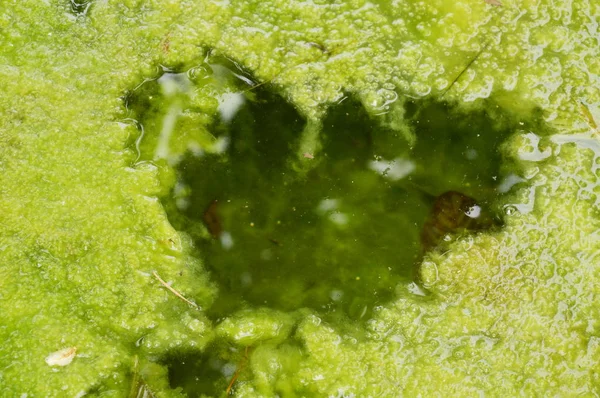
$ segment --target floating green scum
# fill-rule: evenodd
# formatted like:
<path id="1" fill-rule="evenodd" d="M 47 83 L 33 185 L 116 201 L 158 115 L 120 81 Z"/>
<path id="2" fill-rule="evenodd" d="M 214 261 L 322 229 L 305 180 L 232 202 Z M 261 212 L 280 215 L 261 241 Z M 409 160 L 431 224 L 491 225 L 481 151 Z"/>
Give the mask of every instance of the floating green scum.
<path id="1" fill-rule="evenodd" d="M 377 0 L 236 0 L 222 1 L 4 0 L 0 6 L 0 391 L 2 397 L 156 396 L 327 397 L 600 395 L 600 217 L 600 131 L 600 3 L 590 0 L 415 1 Z M 476 209 L 494 221 L 478 231 L 459 230 L 437 221 L 432 203 L 448 190 L 477 200 Z M 423 226 L 439 224 L 442 232 L 433 247 L 423 250 Z"/>

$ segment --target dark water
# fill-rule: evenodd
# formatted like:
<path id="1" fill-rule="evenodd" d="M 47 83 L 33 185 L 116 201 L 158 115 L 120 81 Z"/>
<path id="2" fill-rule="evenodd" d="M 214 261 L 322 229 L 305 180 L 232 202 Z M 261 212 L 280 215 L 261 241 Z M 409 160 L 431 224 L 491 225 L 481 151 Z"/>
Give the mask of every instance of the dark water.
<path id="1" fill-rule="evenodd" d="M 210 124 L 211 135 L 225 143 L 220 154 L 207 151 L 186 152 L 175 164 L 179 184 L 163 201 L 172 225 L 192 236 L 198 253 L 219 288 L 219 296 L 207 314 L 217 322 L 242 308 L 267 307 L 287 311 L 308 307 L 318 311 L 331 323 L 366 321 L 374 307 L 385 303 L 393 297 L 396 285 L 413 281 L 415 267 L 422 255 L 420 236 L 436 196 L 451 190 L 473 197 L 491 214 L 500 178 L 498 146 L 512 130 L 510 123 L 497 116 L 492 120 L 484 111 L 466 114 L 437 102 L 407 102 L 406 117 L 418 140 L 411 146 L 402 135 L 385 128 L 376 117 L 368 115 L 360 103 L 350 98 L 330 108 L 321 131 L 322 150 L 300 157 L 309 172 L 295 173 L 292 160 L 297 159 L 301 135 L 307 123 L 294 107 L 264 85 L 243 95 L 243 104 L 229 121 Z M 221 395 L 231 376 L 220 371 L 226 363 L 236 364 L 244 357 L 240 347 L 221 347 L 217 345 L 201 355 L 168 357 L 172 385 L 181 387 L 193 397 L 199 392 Z M 147 83 L 128 99 L 133 116 L 145 129 L 145 141 L 156 142 L 165 112 L 158 80 Z M 250 76 L 240 83 L 240 92 L 253 84 Z M 152 158 L 151 153 L 142 153 L 141 158 Z M 174 134 L 170 140 L 183 139 Z"/>

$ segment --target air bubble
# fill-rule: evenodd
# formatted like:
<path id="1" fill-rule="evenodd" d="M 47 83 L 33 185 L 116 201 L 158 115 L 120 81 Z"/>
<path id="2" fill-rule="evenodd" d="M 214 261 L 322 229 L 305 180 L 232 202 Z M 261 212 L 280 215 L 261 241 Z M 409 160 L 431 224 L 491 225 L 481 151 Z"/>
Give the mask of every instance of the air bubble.
<path id="1" fill-rule="evenodd" d="M 195 82 L 200 79 L 205 79 L 209 77 L 210 77 L 211 73 L 206 67 L 202 66 L 197 66 L 192 68 L 187 71 L 187 76 L 190 80 Z"/>
<path id="2" fill-rule="evenodd" d="M 428 85 L 421 82 L 416 82 L 416 81 L 411 83 L 410 87 L 414 94 L 418 96 L 423 97 L 427 95 L 431 92 L 431 86 Z"/>
<path id="3" fill-rule="evenodd" d="M 467 149 L 465 152 L 465 158 L 469 160 L 473 160 L 477 159 L 478 155 L 478 152 L 474 149 Z"/>
<path id="4" fill-rule="evenodd" d="M 515 214 L 519 211 L 518 210 L 514 205 L 507 205 L 505 206 L 504 207 L 504 213 L 508 216 L 510 216 Z"/>
<path id="5" fill-rule="evenodd" d="M 480 206 L 476 205 L 475 205 L 471 207 L 464 213 L 470 218 L 474 218 L 472 219 L 478 218 L 481 214 L 482 210 Z"/>
<path id="6" fill-rule="evenodd" d="M 330 291 L 330 298 L 334 301 L 340 301 L 342 298 L 344 294 L 342 290 L 337 289 Z"/>

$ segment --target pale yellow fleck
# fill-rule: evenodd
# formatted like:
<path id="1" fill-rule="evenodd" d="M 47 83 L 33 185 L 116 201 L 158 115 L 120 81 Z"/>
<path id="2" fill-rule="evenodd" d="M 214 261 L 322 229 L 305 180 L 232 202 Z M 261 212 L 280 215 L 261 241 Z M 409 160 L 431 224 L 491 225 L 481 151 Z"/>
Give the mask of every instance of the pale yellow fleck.
<path id="1" fill-rule="evenodd" d="M 65 348 L 58 351 L 52 353 L 45 358 L 46 363 L 50 366 L 66 366 L 70 364 L 76 355 L 76 351 L 77 351 L 76 347 L 68 347 L 70 348 Z"/>

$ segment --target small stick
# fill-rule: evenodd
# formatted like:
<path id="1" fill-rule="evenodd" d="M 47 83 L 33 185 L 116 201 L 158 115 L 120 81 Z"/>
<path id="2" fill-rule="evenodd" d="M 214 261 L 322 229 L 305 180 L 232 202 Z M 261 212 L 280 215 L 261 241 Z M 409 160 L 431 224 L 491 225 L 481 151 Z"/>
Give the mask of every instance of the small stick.
<path id="1" fill-rule="evenodd" d="M 440 97 L 443 97 L 454 85 L 471 66 L 487 48 L 489 43 L 486 43 L 481 49 L 470 61 L 451 83 L 447 89 L 442 93 Z"/>
<path id="2" fill-rule="evenodd" d="M 240 373 L 245 367 L 248 359 L 249 348 L 250 347 L 246 346 L 244 356 L 240 362 L 240 363 L 229 384 L 226 390 L 226 395 L 230 395 L 232 388 Z"/>
<path id="3" fill-rule="evenodd" d="M 232 388 L 235 382 L 238 377 L 239 373 L 240 372 L 236 371 L 233 376 L 226 390 L 226 395 L 230 395 Z"/>
<path id="4" fill-rule="evenodd" d="M 277 246 L 284 246 L 277 240 L 272 238 L 268 238 L 268 240 L 272 243 Z"/>
<path id="5" fill-rule="evenodd" d="M 594 118 L 589 109 L 583 102 L 579 101 L 579 104 L 580 112 L 584 117 L 589 127 L 597 133 L 600 132 Z"/>
<path id="6" fill-rule="evenodd" d="M 159 282 L 174 294 L 182 300 L 184 301 L 193 307 L 197 309 L 199 309 L 198 305 L 190 301 L 169 285 L 162 279 L 160 277 L 156 271 L 153 271 L 153 275 L 157 278 Z"/>
<path id="7" fill-rule="evenodd" d="M 271 78 L 267 80 L 257 84 L 241 92 L 244 93 L 249 92 L 263 85 L 269 84 L 273 82 L 283 74 L 289 72 L 294 69 L 303 65 L 310 63 L 316 62 L 319 58 L 320 57 L 316 57 L 312 60 L 300 62 L 297 64 L 283 69 L 277 73 Z"/>
<path id="8" fill-rule="evenodd" d="M 132 398 L 137 397 L 137 390 L 139 386 L 139 382 L 138 363 L 138 357 L 136 354 L 134 357 L 133 375 L 131 387 L 129 395 L 129 398 Z"/>

